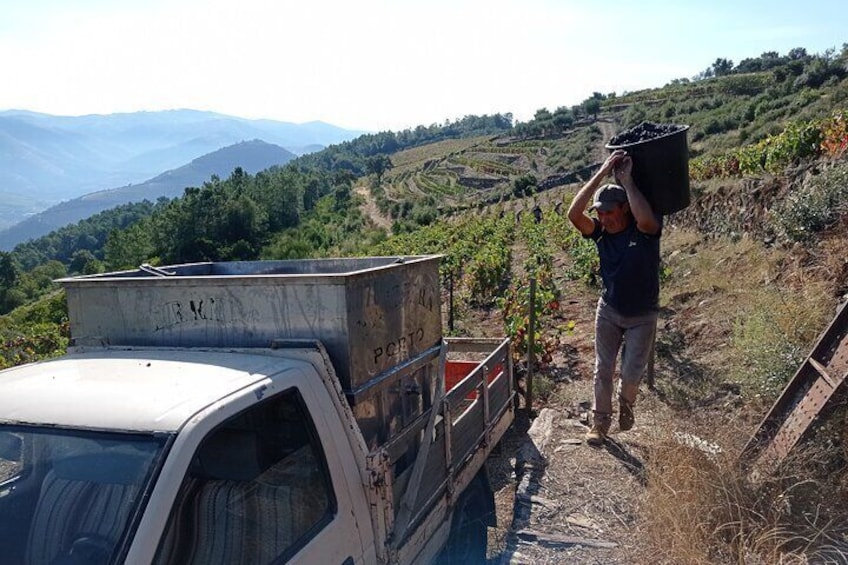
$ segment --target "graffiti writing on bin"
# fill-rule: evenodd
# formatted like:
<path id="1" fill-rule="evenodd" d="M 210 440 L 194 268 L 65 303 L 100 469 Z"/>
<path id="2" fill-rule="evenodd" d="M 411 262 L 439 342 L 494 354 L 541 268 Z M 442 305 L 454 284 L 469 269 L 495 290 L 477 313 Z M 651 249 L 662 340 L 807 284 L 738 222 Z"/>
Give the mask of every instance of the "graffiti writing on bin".
<path id="1" fill-rule="evenodd" d="M 226 305 L 226 302 L 214 297 L 169 301 L 155 306 L 151 309 L 155 331 L 167 330 L 185 324 L 210 323 L 225 325 L 238 321 L 248 321 L 241 315 L 237 321 L 230 310 Z"/>
<path id="2" fill-rule="evenodd" d="M 364 307 L 376 307 L 392 309 L 407 306 L 413 306 L 423 308 L 432 312 L 438 304 L 434 294 L 434 288 L 438 288 L 438 285 L 428 284 L 421 285 L 413 281 L 406 281 L 391 285 L 371 285 L 364 288 Z"/>

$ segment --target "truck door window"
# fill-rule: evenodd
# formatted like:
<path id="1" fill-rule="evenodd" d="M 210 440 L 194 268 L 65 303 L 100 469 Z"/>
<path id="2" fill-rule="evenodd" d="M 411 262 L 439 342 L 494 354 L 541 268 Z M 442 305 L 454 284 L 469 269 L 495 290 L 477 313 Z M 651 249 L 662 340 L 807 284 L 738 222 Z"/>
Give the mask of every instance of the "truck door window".
<path id="1" fill-rule="evenodd" d="M 268 399 L 235 416 L 214 430 L 200 445 L 182 485 L 155 559 L 158 564 L 223 563 L 269 563 L 285 561 L 327 524 L 336 512 L 336 503 L 330 484 L 326 463 L 310 417 L 298 392 L 292 389 Z"/>

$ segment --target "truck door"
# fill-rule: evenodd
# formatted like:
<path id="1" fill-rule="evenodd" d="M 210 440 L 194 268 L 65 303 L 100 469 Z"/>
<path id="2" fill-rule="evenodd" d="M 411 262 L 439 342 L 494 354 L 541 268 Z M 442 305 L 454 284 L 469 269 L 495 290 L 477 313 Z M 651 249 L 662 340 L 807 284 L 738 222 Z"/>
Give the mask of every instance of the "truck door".
<path id="1" fill-rule="evenodd" d="M 209 433 L 200 443 L 181 486 L 154 560 L 157 564 L 266 563 L 284 563 L 295 559 L 306 546 L 321 545 L 322 564 L 352 564 L 362 562 L 362 549 L 345 493 L 334 490 L 327 458 L 304 400 L 297 388 L 290 388 L 257 403 L 226 420 Z"/>

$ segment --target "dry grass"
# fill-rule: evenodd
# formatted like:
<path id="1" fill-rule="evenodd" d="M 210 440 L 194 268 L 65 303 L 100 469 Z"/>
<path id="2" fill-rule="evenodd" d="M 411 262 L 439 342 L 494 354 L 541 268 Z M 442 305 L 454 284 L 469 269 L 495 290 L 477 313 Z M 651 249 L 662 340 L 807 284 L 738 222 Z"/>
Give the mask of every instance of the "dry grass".
<path id="1" fill-rule="evenodd" d="M 816 437 L 801 446 L 772 476 L 753 482 L 734 457 L 751 432 L 751 416 L 768 408 L 834 314 L 835 298 L 845 292 L 844 276 L 848 271 L 844 232 L 834 232 L 813 245 L 784 248 L 766 246 L 747 237 L 705 239 L 701 234 L 675 229 L 664 241 L 664 260 L 671 273 L 662 293 L 666 320 L 657 339 L 674 353 L 666 356 L 659 385 L 667 391 L 686 388 L 689 407 L 700 406 L 692 371 L 679 370 L 694 367 L 705 371 L 702 386 L 707 391 L 722 381 L 739 383 L 745 404 L 735 415 L 749 421 L 710 421 L 719 405 L 692 415 L 719 445 L 730 446 L 716 457 L 680 443 L 670 433 L 653 439 L 646 460 L 646 488 L 640 504 L 638 529 L 643 540 L 633 561 L 656 564 L 773 564 L 848 563 L 848 482 L 846 478 L 845 409 L 818 424 Z M 670 422 L 667 430 L 681 429 Z M 691 364 L 670 362 L 691 359 Z"/>
<path id="2" fill-rule="evenodd" d="M 733 379 L 744 386 L 750 400 L 768 404 L 772 403 L 807 355 L 821 331 L 832 317 L 831 302 L 826 283 L 810 281 L 790 291 L 772 285 L 766 286 L 751 295 L 750 300 L 735 317 L 732 343 L 734 359 Z"/>
<path id="3" fill-rule="evenodd" d="M 697 448 L 685 445 L 670 437 L 655 444 L 646 463 L 648 482 L 639 513 L 641 517 L 639 528 L 646 542 L 640 550 L 639 562 L 676 565 L 848 563 L 848 537 L 848 512 L 843 503 L 848 493 L 841 481 L 833 481 L 827 470 L 839 465 L 838 476 L 845 475 L 844 460 L 833 457 L 833 450 L 811 447 L 797 453 L 770 477 L 754 482 L 729 452 L 713 456 Z"/>
<path id="4" fill-rule="evenodd" d="M 774 281 L 780 273 L 784 254 L 778 250 L 764 248 L 761 243 L 746 237 L 735 241 L 727 238 L 706 239 L 704 235 L 685 230 L 673 230 L 665 234 L 663 242 L 663 261 L 670 274 L 663 287 L 662 303 L 673 303 L 676 295 L 696 295 L 706 300 L 721 295 L 721 304 L 712 305 L 715 313 L 730 314 L 738 311 L 738 307 L 748 301 L 750 295 L 764 285 Z"/>

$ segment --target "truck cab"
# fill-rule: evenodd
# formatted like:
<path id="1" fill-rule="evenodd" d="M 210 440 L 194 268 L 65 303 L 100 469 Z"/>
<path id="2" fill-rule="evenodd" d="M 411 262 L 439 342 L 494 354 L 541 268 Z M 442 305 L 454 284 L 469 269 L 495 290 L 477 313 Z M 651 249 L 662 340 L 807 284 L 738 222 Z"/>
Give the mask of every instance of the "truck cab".
<path id="1" fill-rule="evenodd" d="M 17 424 L 1 426 L 4 467 L 0 488 L 0 545 L 5 563 L 268 563 L 305 554 L 312 563 L 366 563 L 375 561 L 370 520 L 355 520 L 357 513 L 369 516 L 358 465 L 338 419 L 324 416 L 333 407 L 314 368 L 307 363 L 247 353 L 145 350 L 101 350 L 16 369 L 4 379 L 4 390 L 15 390 L 0 399 L 0 414 L 16 414 Z M 158 544 L 128 542 L 134 540 L 159 540 Z"/>

